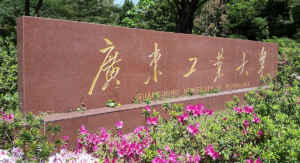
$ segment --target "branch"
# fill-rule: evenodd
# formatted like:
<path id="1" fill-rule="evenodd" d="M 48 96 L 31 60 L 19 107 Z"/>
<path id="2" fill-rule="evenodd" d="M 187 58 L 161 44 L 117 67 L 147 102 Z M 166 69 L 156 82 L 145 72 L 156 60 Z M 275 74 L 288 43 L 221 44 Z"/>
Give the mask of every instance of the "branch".
<path id="1" fill-rule="evenodd" d="M 177 9 L 177 14 L 180 10 L 179 5 L 179 1 L 178 0 L 174 0 L 175 5 Z"/>
<path id="2" fill-rule="evenodd" d="M 206 2 L 209 0 L 203 0 L 197 7 L 196 5 L 196 10 L 200 7 Z"/>
<path id="3" fill-rule="evenodd" d="M 35 11 L 34 17 L 37 17 L 39 11 L 42 5 L 43 0 L 39 0 Z"/>
<path id="4" fill-rule="evenodd" d="M 173 2 L 172 4 L 170 0 L 167 0 L 171 7 L 175 9 L 176 10 L 177 7 L 177 11 L 178 9 L 177 13 L 179 10 L 178 11 L 179 5 L 178 7 L 176 6 L 176 9 L 175 7 L 173 4 Z M 173 0 L 175 1 L 177 0 Z M 175 13 L 176 13 L 177 12 L 175 12 Z"/>
<path id="5" fill-rule="evenodd" d="M 12 140 L 11 140 L 6 130 L 5 132 L 10 141 L 13 146 L 14 144 Z"/>

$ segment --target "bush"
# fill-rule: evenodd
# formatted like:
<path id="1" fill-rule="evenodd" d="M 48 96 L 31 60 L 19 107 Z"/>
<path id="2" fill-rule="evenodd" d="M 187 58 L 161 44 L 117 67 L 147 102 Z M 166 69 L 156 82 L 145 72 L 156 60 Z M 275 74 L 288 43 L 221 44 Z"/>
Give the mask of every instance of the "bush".
<path id="1" fill-rule="evenodd" d="M 21 162 L 25 160 L 28 162 L 42 162 L 47 160 L 50 156 L 56 149 L 56 147 L 62 147 L 67 148 L 66 142 L 69 138 L 58 139 L 55 143 L 51 143 L 47 141 L 47 136 L 41 133 L 41 129 L 44 122 L 40 117 L 37 118 L 31 113 L 25 116 L 26 123 L 22 120 L 22 116 L 19 112 L 15 115 L 12 113 L 5 112 L 4 110 L 0 109 L 0 116 L 3 119 L 0 123 L 0 147 L 5 150 L 3 155 L 0 154 L 0 160 L 8 161 L 17 160 Z M 59 124 L 53 127 L 49 123 L 49 126 L 45 130 L 50 134 L 55 135 L 61 132 Z M 12 156 L 10 155 L 15 152 L 22 153 L 22 158 L 18 153 L 18 157 Z"/>
<path id="2" fill-rule="evenodd" d="M 0 107 L 1 105 L 4 110 L 10 110 L 14 111 L 14 112 L 19 110 L 17 87 L 17 49 L 15 43 L 16 39 L 16 35 L 15 33 L 11 33 L 11 35 L 4 38 L 0 37 L 0 65 L 1 63 L 0 70 Z"/>
<path id="3" fill-rule="evenodd" d="M 300 62 L 300 44 L 290 39 L 286 38 L 281 38 L 279 39 L 275 37 L 273 39 L 269 39 L 265 40 L 264 41 L 272 43 L 277 43 L 279 44 L 279 48 L 278 50 L 279 54 L 278 58 L 279 62 L 278 63 L 278 67 L 277 82 L 278 82 L 283 85 L 288 84 L 293 84 L 294 80 L 299 76 L 300 76 L 300 66 L 299 68 Z"/>

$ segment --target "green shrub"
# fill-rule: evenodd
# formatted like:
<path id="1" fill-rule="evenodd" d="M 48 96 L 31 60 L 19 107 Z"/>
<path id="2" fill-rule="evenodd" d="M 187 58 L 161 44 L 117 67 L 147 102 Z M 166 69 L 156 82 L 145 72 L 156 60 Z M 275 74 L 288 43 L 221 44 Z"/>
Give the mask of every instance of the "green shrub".
<path id="1" fill-rule="evenodd" d="M 17 85 L 17 48 L 15 44 L 16 35 L 17 34 L 13 33 L 11 35 L 4 38 L 0 37 L 0 90 L 0 106 L 6 110 L 11 109 L 9 110 L 17 111 L 19 110 L 18 106 L 19 106 L 18 102 Z"/>

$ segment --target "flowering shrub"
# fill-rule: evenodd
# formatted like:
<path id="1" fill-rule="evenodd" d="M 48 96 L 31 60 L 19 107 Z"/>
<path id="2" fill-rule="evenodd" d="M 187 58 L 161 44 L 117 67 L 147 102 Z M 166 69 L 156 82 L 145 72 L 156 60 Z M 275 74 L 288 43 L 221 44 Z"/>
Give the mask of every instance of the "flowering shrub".
<path id="1" fill-rule="evenodd" d="M 16 162 L 16 160 L 20 161 L 33 162 L 42 162 L 48 160 L 49 156 L 54 152 L 56 148 L 54 144 L 47 141 L 46 135 L 42 135 L 40 130 L 43 123 L 41 117 L 37 118 L 31 113 L 25 116 L 26 124 L 28 126 L 23 127 L 22 115 L 18 112 L 15 116 L 13 113 L 9 113 L 0 108 L 0 117 L 2 117 L 2 121 L 0 123 L 0 148 L 2 148 L 2 154 L 1 158 L 3 162 Z M 50 123 L 45 130 L 49 133 L 54 135 L 59 133 L 61 130 L 59 125 L 52 127 Z M 66 148 L 67 146 L 68 137 L 61 138 L 63 139 L 58 139 L 55 143 L 57 147 L 61 147 Z"/>
<path id="2" fill-rule="evenodd" d="M 98 162 L 98 159 L 93 157 L 89 154 L 85 153 L 72 152 L 68 152 L 66 149 L 62 149 L 61 148 L 60 153 L 56 153 L 55 155 L 50 156 L 49 161 L 49 163 L 58 163 L 62 162 L 67 163 L 65 162 L 70 163 L 76 162 L 81 163 L 93 163 Z"/>
<path id="3" fill-rule="evenodd" d="M 58 153 L 51 155 L 54 150 L 54 145 L 44 141 L 43 137 L 39 136 L 40 119 L 34 119 L 31 114 L 27 115 L 26 119 L 33 130 L 19 129 L 19 132 L 12 134 L 14 130 L 18 128 L 19 116 L 8 113 L 2 112 L 3 122 L 0 124 L 2 131 L 7 131 L 8 135 L 0 133 L 3 139 L 1 147 L 5 147 L 4 155 L 1 159 L 35 162 L 102 162 L 106 163 L 125 162 L 150 162 L 155 163 L 186 162 L 190 163 L 203 162 L 244 162 L 248 163 L 275 162 L 300 162 L 300 130 L 299 126 L 300 122 L 299 104 L 300 90 L 298 81 L 294 81 L 290 87 L 286 87 L 278 83 L 267 81 L 269 84 L 269 89 L 260 89 L 256 92 L 252 91 L 245 95 L 245 100 L 248 105 L 240 106 L 240 100 L 235 97 L 234 101 L 227 103 L 227 110 L 214 113 L 213 110 L 206 109 L 203 104 L 182 106 L 182 104 L 176 104 L 165 109 L 171 115 L 171 119 L 166 119 L 160 118 L 159 113 L 147 105 L 143 111 L 147 126 L 139 126 L 131 133 L 127 134 L 123 134 L 122 129 L 125 124 L 121 121 L 116 122 L 115 128 L 119 132 L 114 138 L 105 128 L 101 127 L 99 133 L 91 133 L 83 126 L 79 129 L 78 142 L 77 148 L 69 152 L 65 149 L 68 147 L 68 136 L 64 137 L 55 143 L 63 149 Z M 47 131 L 54 134 L 60 131 L 58 126 L 48 126 Z M 22 149 L 24 153 L 14 156 L 14 152 L 16 148 Z M 6 128 L 12 128 L 8 130 Z"/>
<path id="4" fill-rule="evenodd" d="M 182 105 L 176 105 L 169 112 L 173 115 L 170 121 L 159 118 L 154 109 L 151 115 L 151 108 L 147 105 L 144 111 L 149 113 L 145 114 L 147 123 L 151 127 L 137 127 L 132 134 L 123 134 L 121 130 L 123 126 L 123 121 L 116 122 L 116 128 L 118 131 L 116 138 L 112 138 L 108 131 L 102 127 L 99 134 L 89 133 L 83 125 L 79 130 L 78 145 L 72 155 L 83 154 L 91 159 L 98 158 L 98 161 L 109 162 L 151 162 L 155 163 L 180 162 L 197 162 L 201 161 L 205 162 L 220 161 L 218 162 L 237 161 L 256 160 L 260 159 L 260 154 L 251 150 L 257 147 L 264 142 L 264 136 L 265 130 L 258 115 L 254 113 L 254 109 L 250 106 L 240 107 L 236 107 L 234 111 L 228 111 L 221 113 L 215 113 L 213 116 L 213 111 L 204 108 L 203 104 L 195 105 L 187 105 L 184 113 Z M 51 157 L 52 161 L 58 160 L 61 155 Z M 70 159 L 70 152 L 66 157 Z M 75 159 L 74 155 L 72 158 Z"/>
<path id="5" fill-rule="evenodd" d="M 5 151 L 7 150 L 1 150 L 0 148 L 0 162 L 7 163 L 14 163 L 21 159 L 21 158 L 24 154 L 21 149 L 17 148 L 14 148 L 10 151 L 12 152 Z"/>

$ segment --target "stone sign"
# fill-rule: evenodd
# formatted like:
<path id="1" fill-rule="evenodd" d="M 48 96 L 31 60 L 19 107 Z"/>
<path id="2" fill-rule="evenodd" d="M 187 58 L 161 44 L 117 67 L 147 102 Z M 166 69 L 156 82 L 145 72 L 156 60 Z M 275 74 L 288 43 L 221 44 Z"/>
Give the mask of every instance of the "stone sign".
<path id="1" fill-rule="evenodd" d="M 193 89 L 196 93 L 211 91 L 212 89 L 231 90 L 254 87 L 258 86 L 260 77 L 265 77 L 270 73 L 272 77 L 277 70 L 278 58 L 278 44 L 267 43 L 263 42 L 211 37 L 136 29 L 86 23 L 31 17 L 19 17 L 17 21 L 18 71 L 18 90 L 21 107 L 25 113 L 32 112 L 36 114 L 40 111 L 52 111 L 56 113 L 62 113 L 70 109 L 74 111 L 83 103 L 87 109 L 104 107 L 107 100 L 112 99 L 122 104 L 130 104 L 135 98 L 141 100 L 151 96 L 156 92 L 162 97 L 178 97 L 187 93 L 189 89 Z"/>

